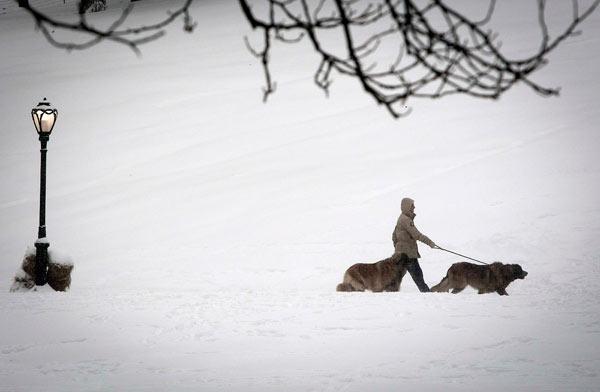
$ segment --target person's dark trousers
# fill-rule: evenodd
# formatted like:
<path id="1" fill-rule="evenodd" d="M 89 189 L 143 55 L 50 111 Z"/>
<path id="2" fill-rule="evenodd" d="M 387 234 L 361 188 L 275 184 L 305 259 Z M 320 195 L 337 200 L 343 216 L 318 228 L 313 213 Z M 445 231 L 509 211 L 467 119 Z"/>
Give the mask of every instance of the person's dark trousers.
<path id="1" fill-rule="evenodd" d="M 405 265 L 413 280 L 416 284 L 420 292 L 430 292 L 428 285 L 424 282 L 423 273 L 418 261 L 418 259 L 414 258 L 408 258 L 407 254 L 401 253 L 401 260 Z"/>

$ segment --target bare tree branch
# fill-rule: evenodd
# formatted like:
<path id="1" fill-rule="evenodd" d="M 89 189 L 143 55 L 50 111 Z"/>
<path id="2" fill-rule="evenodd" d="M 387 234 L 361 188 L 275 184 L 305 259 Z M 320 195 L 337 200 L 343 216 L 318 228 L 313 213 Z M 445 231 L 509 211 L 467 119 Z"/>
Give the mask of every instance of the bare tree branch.
<path id="1" fill-rule="evenodd" d="M 313 78 L 316 85 L 328 95 L 335 72 L 357 80 L 366 94 L 383 106 L 396 118 L 407 113 L 406 102 L 413 97 L 435 99 L 455 94 L 462 94 L 478 98 L 497 99 L 516 84 L 521 83 L 543 96 L 557 95 L 560 89 L 539 85 L 531 76 L 548 62 L 547 56 L 563 41 L 577 34 L 576 28 L 600 5 L 600 0 L 590 0 L 582 10 L 578 0 L 572 0 L 572 19 L 560 33 L 551 37 L 546 18 L 546 0 L 537 0 L 537 20 L 541 34 L 539 48 L 524 58 L 512 59 L 504 55 L 498 33 L 486 28 L 494 13 L 496 0 L 483 3 L 483 16 L 479 21 L 466 16 L 457 9 L 447 4 L 447 0 L 238 0 L 242 12 L 252 29 L 258 31 L 261 43 L 252 45 L 246 36 L 245 41 L 249 51 L 261 62 L 265 79 L 263 98 L 264 102 L 276 89 L 269 66 L 274 42 L 293 44 L 307 39 L 313 51 L 320 58 Z M 93 26 L 83 13 L 75 23 L 54 19 L 25 3 L 24 9 L 30 13 L 47 40 L 56 47 L 71 50 L 86 49 L 106 40 L 126 45 L 139 55 L 139 45 L 161 38 L 165 33 L 165 27 L 181 17 L 185 31 L 192 31 L 196 25 L 189 14 L 194 0 L 181 0 L 178 7 L 156 23 L 144 26 L 125 27 L 134 6 L 127 6 L 108 28 L 102 29 Z M 82 33 L 87 38 L 82 42 L 59 41 L 53 33 L 55 29 Z"/>
<path id="2" fill-rule="evenodd" d="M 85 12 L 81 13 L 77 21 L 73 22 L 67 22 L 56 19 L 36 9 L 27 2 L 20 6 L 34 18 L 37 27 L 44 35 L 47 40 L 55 47 L 68 50 L 80 50 L 87 49 L 105 40 L 116 42 L 127 46 L 139 55 L 140 53 L 139 46 L 160 38 L 165 34 L 164 28 L 182 16 L 185 31 L 191 32 L 196 25 L 192 20 L 189 13 L 189 9 L 194 0 L 185 0 L 181 6 L 174 11 L 169 12 L 163 19 L 151 25 L 131 28 L 122 28 L 134 8 L 133 4 L 129 4 L 121 13 L 117 19 L 106 29 L 99 29 L 88 23 Z M 86 38 L 83 42 L 61 41 L 55 38 L 53 34 L 54 30 L 62 30 L 82 33 Z M 14 0 L 17 4 L 19 0 Z"/>
<path id="3" fill-rule="evenodd" d="M 453 94 L 463 94 L 479 98 L 496 99 L 517 83 L 521 82 L 543 96 L 558 95 L 559 89 L 541 86 L 531 79 L 531 75 L 547 63 L 547 55 L 563 41 L 574 34 L 576 27 L 598 7 L 600 0 L 594 0 L 580 15 L 578 1 L 573 1 L 573 19 L 563 32 L 551 38 L 546 20 L 546 0 L 537 0 L 539 24 L 542 36 L 539 49 L 524 59 L 510 59 L 503 55 L 497 33 L 483 28 L 491 20 L 497 1 L 489 0 L 482 20 L 472 20 L 441 0 L 376 0 L 365 2 L 354 0 L 320 0 L 311 2 L 315 7 L 310 7 L 308 0 L 254 0 L 239 0 L 242 11 L 253 29 L 294 31 L 309 39 L 315 52 L 322 56 L 314 78 L 316 85 L 327 92 L 331 85 L 331 75 L 333 70 L 356 79 L 366 93 L 396 117 L 403 116 L 408 98 L 438 98 Z M 251 5 L 272 4 L 277 14 L 266 18 Z M 331 36 L 333 30 L 343 42 L 344 53 L 340 53 L 339 45 L 329 45 L 327 35 Z M 268 83 L 272 83 L 268 65 L 263 63 Z M 390 45 L 394 45 L 396 52 L 390 57 Z M 299 8 L 303 9 L 303 15 L 293 11 Z"/>

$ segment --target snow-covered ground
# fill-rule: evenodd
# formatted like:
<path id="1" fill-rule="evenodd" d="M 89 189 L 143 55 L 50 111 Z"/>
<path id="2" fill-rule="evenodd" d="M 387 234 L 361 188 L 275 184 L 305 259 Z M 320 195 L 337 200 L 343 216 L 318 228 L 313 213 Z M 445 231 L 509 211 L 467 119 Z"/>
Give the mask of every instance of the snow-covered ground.
<path id="1" fill-rule="evenodd" d="M 520 85 L 495 102 L 456 97 L 435 101 L 410 101 L 413 111 L 407 119 L 395 120 L 365 96 L 357 82 L 337 76 L 328 100 L 311 82 L 317 60 L 304 44 L 276 47 L 271 59 L 278 89 L 266 105 L 261 102 L 262 70 L 243 44 L 243 36 L 250 33 L 236 2 L 201 1 L 193 8 L 198 30 L 189 36 L 176 24 L 165 38 L 144 47 L 141 59 L 124 47 L 107 43 L 83 52 L 66 53 L 51 47 L 34 28 L 31 19 L 14 8 L 0 13 L 0 277 L 0 391 L 130 391 L 165 390 L 282 391 L 481 390 L 496 391 L 597 390 L 600 380 L 600 158 L 600 114 L 597 96 L 600 86 L 600 13 L 582 25 L 583 33 L 562 45 L 535 80 L 562 88 L 561 97 L 544 99 Z M 478 258 L 521 264 L 530 275 L 508 286 L 509 297 L 478 295 L 470 288 L 459 295 L 420 294 L 407 274 L 400 293 L 335 293 L 335 287 L 350 264 L 380 260 L 392 254 L 391 234 L 400 210 L 400 200 L 406 196 L 416 199 L 417 226 L 441 246 Z M 51 249 L 70 255 L 75 263 L 71 292 L 7 293 L 25 250 L 37 237 L 39 145 L 28 110 L 45 96 L 59 109 L 59 118 L 49 144 L 47 222 Z M 500 3 L 496 22 L 508 50 L 515 56 L 536 48 L 530 40 L 539 36 L 537 21 L 523 1 Z M 425 281 L 436 284 L 457 257 L 421 245 Z M 564 27 L 570 15 L 562 2 L 550 2 L 551 24 Z M 138 4 L 134 20 L 147 21 L 157 16 L 154 1 Z M 106 19 L 117 12 L 113 9 L 93 17 Z"/>

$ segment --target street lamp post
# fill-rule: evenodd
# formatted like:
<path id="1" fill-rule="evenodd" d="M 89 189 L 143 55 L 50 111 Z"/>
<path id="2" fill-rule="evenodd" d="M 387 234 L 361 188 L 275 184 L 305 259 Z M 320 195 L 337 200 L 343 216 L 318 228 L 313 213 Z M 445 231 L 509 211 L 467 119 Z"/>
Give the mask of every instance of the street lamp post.
<path id="1" fill-rule="evenodd" d="M 46 161 L 47 145 L 51 133 L 54 127 L 58 113 L 56 109 L 52 108 L 49 102 L 45 99 L 31 110 L 33 120 L 41 145 L 40 188 L 39 221 L 38 238 L 35 243 L 36 251 L 35 274 L 35 281 L 36 285 L 42 285 L 46 284 L 46 280 L 48 261 L 48 251 L 49 243 L 46 238 L 45 213 L 46 185 Z"/>

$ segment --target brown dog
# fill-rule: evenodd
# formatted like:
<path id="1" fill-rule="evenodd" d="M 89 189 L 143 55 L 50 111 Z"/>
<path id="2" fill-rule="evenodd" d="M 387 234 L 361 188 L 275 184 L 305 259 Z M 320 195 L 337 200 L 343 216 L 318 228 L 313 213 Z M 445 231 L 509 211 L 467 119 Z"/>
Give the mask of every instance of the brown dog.
<path id="1" fill-rule="evenodd" d="M 496 292 L 500 295 L 508 295 L 506 288 L 511 282 L 517 279 L 524 279 L 528 274 L 519 264 L 505 264 L 498 262 L 493 263 L 489 265 L 480 265 L 464 262 L 452 264 L 446 275 L 439 284 L 430 289 L 434 292 L 447 292 L 451 289 L 454 294 L 459 293 L 468 285 L 478 290 L 478 294 Z"/>
<path id="2" fill-rule="evenodd" d="M 400 254 L 394 254 L 393 256 L 375 263 L 361 263 L 355 264 L 348 268 L 344 275 L 343 283 L 338 284 L 336 291 L 360 291 L 371 290 L 372 292 L 393 291 L 399 291 L 402 279 L 406 272 L 406 266 L 401 261 Z"/>

